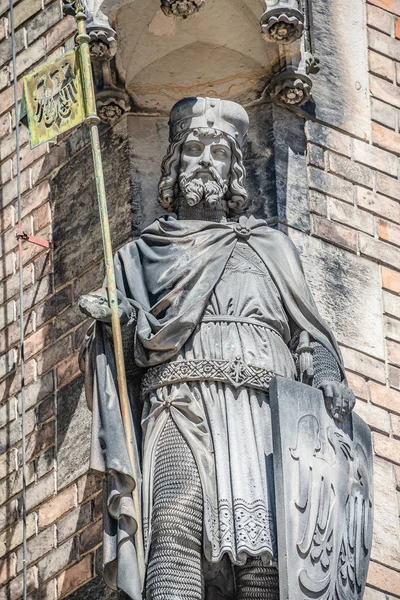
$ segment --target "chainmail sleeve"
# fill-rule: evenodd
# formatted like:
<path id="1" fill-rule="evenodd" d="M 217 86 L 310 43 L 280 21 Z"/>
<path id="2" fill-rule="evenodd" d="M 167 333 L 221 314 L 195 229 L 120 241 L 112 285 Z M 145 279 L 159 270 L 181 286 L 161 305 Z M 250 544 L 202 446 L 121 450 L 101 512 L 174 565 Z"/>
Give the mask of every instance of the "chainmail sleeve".
<path id="1" fill-rule="evenodd" d="M 323 345 L 316 341 L 311 340 L 309 344 L 313 352 L 312 356 L 313 360 L 314 376 L 312 386 L 317 388 L 321 386 L 322 383 L 336 381 L 341 382 L 342 378 L 340 368 L 334 357 Z M 288 344 L 288 346 L 293 356 L 296 366 L 298 372 L 299 370 L 299 363 L 297 350 L 299 345 L 300 335 L 302 331 L 294 321 L 289 319 L 291 338 Z"/>
<path id="2" fill-rule="evenodd" d="M 289 316 L 289 325 L 291 334 L 291 338 L 287 344 L 290 351 L 292 355 L 296 369 L 298 375 L 299 373 L 299 363 L 297 349 L 299 344 L 299 340 L 301 332 L 301 328 L 297 326 L 297 325 Z"/>
<path id="3" fill-rule="evenodd" d="M 332 354 L 323 346 L 319 342 L 311 341 L 310 345 L 313 349 L 313 358 L 314 372 L 313 387 L 319 388 L 321 384 L 334 381 L 341 382 L 342 380 L 340 368 Z"/>

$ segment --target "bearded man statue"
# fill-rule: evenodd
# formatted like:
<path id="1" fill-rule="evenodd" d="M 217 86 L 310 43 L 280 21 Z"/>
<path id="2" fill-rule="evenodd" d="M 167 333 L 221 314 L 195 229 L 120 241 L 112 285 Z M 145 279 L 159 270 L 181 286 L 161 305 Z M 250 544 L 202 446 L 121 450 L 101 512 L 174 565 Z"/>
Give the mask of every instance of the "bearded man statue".
<path id="1" fill-rule="evenodd" d="M 269 383 L 274 376 L 306 380 L 296 352 L 300 336 L 305 332 L 313 352 L 313 386 L 322 390 L 330 416 L 338 422 L 354 407 L 354 397 L 346 385 L 341 355 L 331 331 L 320 316 L 307 286 L 296 248 L 285 234 L 267 226 L 265 221 L 245 216 L 251 202 L 246 192 L 242 153 L 248 130 L 248 114 L 235 102 L 206 98 L 187 98 L 174 105 L 170 117 L 170 146 L 163 161 L 158 200 L 172 214 L 160 218 L 144 230 L 140 238 L 126 245 L 116 254 L 115 265 L 128 380 L 142 481 L 133 482 L 118 404 L 117 385 L 105 294 L 81 297 L 80 308 L 98 321 L 87 345 L 86 388 L 93 414 L 91 467 L 107 473 L 107 508 L 104 514 L 104 575 L 109 586 L 123 590 L 132 600 L 140 600 L 133 535 L 138 517 L 143 521 L 146 550 L 146 582 L 143 594 L 147 600 L 201 600 L 205 597 L 245 600 L 279 600 L 277 539 Z M 134 485 L 141 486 L 142 516 L 134 514 L 130 494 Z"/>

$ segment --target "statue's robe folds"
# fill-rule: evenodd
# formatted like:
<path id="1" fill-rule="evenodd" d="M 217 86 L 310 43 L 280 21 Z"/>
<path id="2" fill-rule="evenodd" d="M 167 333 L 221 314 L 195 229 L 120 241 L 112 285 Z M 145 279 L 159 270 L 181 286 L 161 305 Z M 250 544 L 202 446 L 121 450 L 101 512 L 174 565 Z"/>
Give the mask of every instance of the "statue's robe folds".
<path id="1" fill-rule="evenodd" d="M 297 251 L 287 236 L 267 226 L 265 221 L 242 217 L 239 223 L 220 223 L 178 220 L 167 216 L 156 221 L 144 231 L 139 239 L 123 247 L 116 256 L 117 288 L 136 310 L 137 322 L 132 350 L 136 366 L 146 369 L 171 361 L 204 359 L 233 361 L 239 358 L 245 363 L 290 378 L 296 378 L 295 364 L 287 345 L 290 339 L 290 323 L 307 332 L 332 354 L 344 375 L 340 353 L 332 334 L 319 315 L 305 279 Z M 108 491 L 104 538 L 104 577 L 111 587 L 123 589 L 134 600 L 140 599 L 134 540 L 136 522 L 131 495 L 134 485 L 140 485 L 142 496 L 142 518 L 148 547 L 151 540 L 152 474 L 157 442 L 167 418 L 171 417 L 191 449 L 196 462 L 203 489 L 204 511 L 203 549 L 206 560 L 217 564 L 226 553 L 234 564 L 243 564 L 248 555 L 261 556 L 266 560 L 276 558 L 271 422 L 267 390 L 238 387 L 223 381 L 181 381 L 150 392 L 144 399 L 144 408 L 134 383 L 130 384 L 133 426 L 136 432 L 135 454 L 143 481 L 134 482 L 127 451 L 120 412 L 112 347 L 102 326 L 99 322 L 89 344 L 87 367 L 93 414 L 91 467 L 108 473 Z"/>

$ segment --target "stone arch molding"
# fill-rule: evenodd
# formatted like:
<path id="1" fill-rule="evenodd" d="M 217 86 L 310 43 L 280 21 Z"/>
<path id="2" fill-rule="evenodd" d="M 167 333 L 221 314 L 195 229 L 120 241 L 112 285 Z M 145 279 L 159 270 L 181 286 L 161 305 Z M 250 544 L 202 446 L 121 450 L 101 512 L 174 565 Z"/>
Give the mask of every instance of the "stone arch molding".
<path id="1" fill-rule="evenodd" d="M 148 112 L 167 113 L 174 102 L 187 95 L 211 95 L 238 101 L 246 106 L 268 95 L 272 100 L 271 80 L 287 69 L 304 71 L 304 44 L 301 39 L 285 45 L 274 43 L 261 34 L 260 21 L 269 5 L 289 1 L 284 0 L 207 0 L 201 3 L 202 9 L 188 19 L 176 18 L 165 14 L 165 8 L 159 0 L 96 0 L 100 5 L 101 11 L 108 15 L 118 41 L 115 62 L 118 75 L 137 110 Z"/>

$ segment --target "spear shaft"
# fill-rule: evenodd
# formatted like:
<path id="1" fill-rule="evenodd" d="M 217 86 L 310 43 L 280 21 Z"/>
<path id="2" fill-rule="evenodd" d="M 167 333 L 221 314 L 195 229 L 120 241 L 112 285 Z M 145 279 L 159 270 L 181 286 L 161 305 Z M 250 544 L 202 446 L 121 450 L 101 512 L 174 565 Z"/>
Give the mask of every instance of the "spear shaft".
<path id="1" fill-rule="evenodd" d="M 134 437 L 126 378 L 121 330 L 113 257 L 103 170 L 98 127 L 99 120 L 97 113 L 89 46 L 90 38 L 86 31 L 86 16 L 82 8 L 81 2 L 77 0 L 75 17 L 77 24 L 78 34 L 76 39 L 79 45 L 79 49 L 86 117 L 85 121 L 89 126 L 97 192 L 102 234 L 109 306 L 112 314 L 112 329 L 121 414 L 124 427 L 126 443 L 136 485 L 132 493 L 137 523 L 135 541 L 141 587 L 143 591 L 145 573 L 144 551 L 141 516 L 141 509 L 138 484 L 140 475 L 137 471 L 134 453 Z"/>

